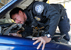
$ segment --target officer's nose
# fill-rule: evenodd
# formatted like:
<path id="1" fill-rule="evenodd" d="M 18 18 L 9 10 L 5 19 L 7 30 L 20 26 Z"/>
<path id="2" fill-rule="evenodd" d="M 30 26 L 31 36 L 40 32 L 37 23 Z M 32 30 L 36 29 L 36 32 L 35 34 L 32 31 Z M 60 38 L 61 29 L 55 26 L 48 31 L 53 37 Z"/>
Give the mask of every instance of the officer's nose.
<path id="1" fill-rule="evenodd" d="M 21 22 L 21 24 L 24 24 L 24 22 Z"/>

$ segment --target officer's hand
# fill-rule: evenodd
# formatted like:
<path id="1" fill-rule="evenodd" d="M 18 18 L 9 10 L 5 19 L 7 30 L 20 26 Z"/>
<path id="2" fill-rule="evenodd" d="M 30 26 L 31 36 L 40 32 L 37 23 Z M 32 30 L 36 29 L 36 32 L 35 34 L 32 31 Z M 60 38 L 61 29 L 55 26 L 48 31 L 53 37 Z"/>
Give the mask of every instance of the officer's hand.
<path id="1" fill-rule="evenodd" d="M 46 37 L 41 37 L 33 38 L 33 40 L 38 40 L 34 42 L 33 45 L 37 44 L 39 41 L 40 43 L 37 48 L 38 50 L 40 48 L 43 43 L 42 50 L 44 50 L 45 46 L 45 44 L 50 42 L 51 40 L 51 38 L 49 38 L 45 36 Z"/>
<path id="2" fill-rule="evenodd" d="M 10 33 L 8 34 L 16 37 L 22 37 L 22 35 L 17 33 Z"/>

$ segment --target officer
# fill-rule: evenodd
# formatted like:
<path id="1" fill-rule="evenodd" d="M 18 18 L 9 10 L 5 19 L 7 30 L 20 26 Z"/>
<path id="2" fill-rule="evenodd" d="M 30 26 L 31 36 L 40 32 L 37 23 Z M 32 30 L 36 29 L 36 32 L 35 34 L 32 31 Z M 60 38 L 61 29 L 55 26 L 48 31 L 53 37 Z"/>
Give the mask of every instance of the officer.
<path id="1" fill-rule="evenodd" d="M 17 7 L 12 10 L 11 9 L 10 16 L 16 23 L 20 23 L 25 25 L 25 31 L 22 35 L 24 36 L 25 33 L 32 34 L 33 30 L 32 27 L 36 27 L 40 28 L 43 27 L 44 31 L 42 32 L 43 36 L 37 37 L 32 39 L 35 40 L 37 40 L 32 44 L 34 45 L 39 42 L 40 42 L 40 43 L 37 48 L 38 50 L 40 48 L 43 43 L 42 50 L 44 50 L 45 46 L 45 44 L 50 42 L 55 32 L 55 31 L 60 19 L 60 15 L 55 8 L 48 4 L 43 2 L 36 2 L 38 1 L 34 2 L 31 4 L 30 3 L 30 7 L 29 5 L 25 10 L 21 10 L 23 9 Z M 27 28 L 26 29 L 26 27 L 27 27 Z M 29 31 L 28 32 L 28 30 L 29 30 Z"/>

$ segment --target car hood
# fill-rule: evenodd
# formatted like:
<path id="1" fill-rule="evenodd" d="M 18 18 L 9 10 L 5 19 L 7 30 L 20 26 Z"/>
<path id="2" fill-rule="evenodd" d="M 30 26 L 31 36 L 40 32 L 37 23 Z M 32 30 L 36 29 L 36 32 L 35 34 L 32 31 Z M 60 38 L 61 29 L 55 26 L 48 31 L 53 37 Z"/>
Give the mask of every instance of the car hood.
<path id="1" fill-rule="evenodd" d="M 18 5 L 18 3 L 22 2 L 23 1 L 25 0 L 10 0 L 10 2 L 9 2 L 0 8 L 0 18 L 2 18 L 7 12 L 13 8 Z"/>
<path id="2" fill-rule="evenodd" d="M 8 36 L 0 36 L 0 46 L 7 46 L 8 44 L 8 47 L 13 46 L 15 47 L 16 45 L 17 47 L 20 46 L 24 47 L 27 46 L 28 47 L 37 48 L 37 47 L 39 43 L 38 43 L 35 45 L 32 44 L 36 41 L 31 40 L 33 39 L 25 38 L 16 37 Z M 71 50 L 71 46 L 66 45 L 58 43 L 52 42 L 48 43 L 45 45 L 45 50 Z"/>

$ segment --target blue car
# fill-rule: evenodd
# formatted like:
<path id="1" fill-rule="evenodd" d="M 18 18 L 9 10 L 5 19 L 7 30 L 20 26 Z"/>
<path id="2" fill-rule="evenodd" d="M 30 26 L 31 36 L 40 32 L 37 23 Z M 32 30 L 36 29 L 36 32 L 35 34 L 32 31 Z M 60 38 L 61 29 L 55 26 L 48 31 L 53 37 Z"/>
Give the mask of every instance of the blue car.
<path id="1" fill-rule="evenodd" d="M 12 31 L 10 30 L 15 27 L 15 29 L 17 25 L 13 23 L 8 23 L 4 24 L 0 24 L 0 50 L 38 50 L 36 49 L 39 43 L 38 43 L 35 45 L 33 45 L 33 42 L 36 42 L 34 41 L 30 38 L 16 37 L 5 35 L 10 33 L 8 32 Z M 66 44 L 54 41 L 49 42 L 51 43 L 47 43 L 44 50 L 71 50 L 71 46 L 70 46 Z M 12 0 L 9 2 L 1 8 L 0 9 L 0 18 L 1 18 L 10 10 L 18 4 L 20 3 L 20 4 L 24 2 L 25 2 L 25 0 Z M 42 50 L 42 46 L 41 46 L 39 50 Z M 13 26 L 14 26 L 14 27 L 13 28 Z M 4 29 L 5 28 L 7 29 Z M 15 31 L 15 30 L 14 29 L 14 31 Z M 22 2 L 22 1 L 23 1 L 23 2 Z"/>
<path id="2" fill-rule="evenodd" d="M 33 45 L 34 40 L 33 42 L 31 39 L 27 38 L 14 37 L 9 36 L 11 37 L 7 36 L 0 36 L 0 50 L 36 50 L 38 49 L 36 49 L 39 43 L 35 45 Z M 49 42 L 51 43 L 47 43 L 44 50 L 71 50 L 71 46 L 65 45 L 59 43 L 53 42 Z M 42 50 L 42 45 L 41 48 L 39 50 Z"/>

